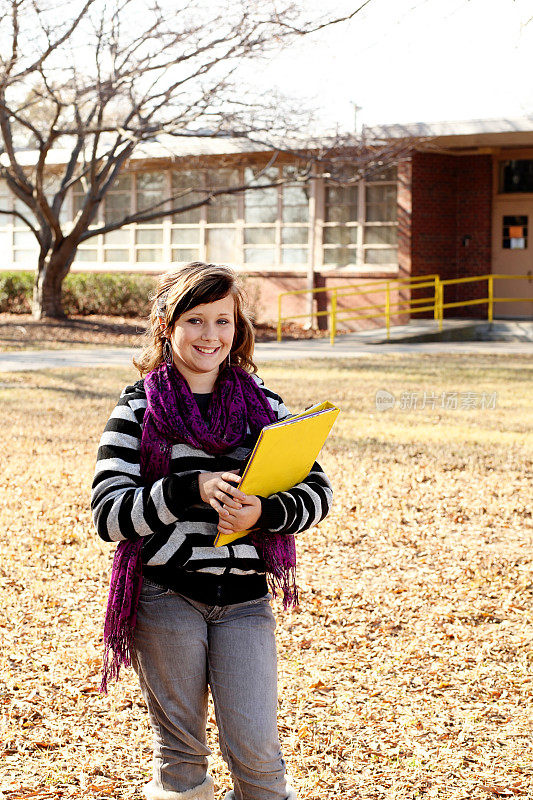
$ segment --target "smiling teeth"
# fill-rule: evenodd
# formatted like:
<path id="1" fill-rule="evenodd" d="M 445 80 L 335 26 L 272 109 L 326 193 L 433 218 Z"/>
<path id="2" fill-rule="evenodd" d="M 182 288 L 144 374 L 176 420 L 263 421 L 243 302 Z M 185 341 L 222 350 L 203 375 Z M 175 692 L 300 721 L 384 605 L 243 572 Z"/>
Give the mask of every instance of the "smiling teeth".
<path id="1" fill-rule="evenodd" d="M 214 353 L 219 348 L 202 348 L 198 346 L 196 346 L 196 349 L 201 352 L 203 353 L 210 354 Z"/>

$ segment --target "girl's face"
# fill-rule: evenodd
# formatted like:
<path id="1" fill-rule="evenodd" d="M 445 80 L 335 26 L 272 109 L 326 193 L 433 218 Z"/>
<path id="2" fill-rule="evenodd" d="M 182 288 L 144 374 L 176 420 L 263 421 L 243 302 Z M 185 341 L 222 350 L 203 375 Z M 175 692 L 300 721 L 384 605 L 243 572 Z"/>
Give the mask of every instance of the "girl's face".
<path id="1" fill-rule="evenodd" d="M 218 301 L 199 305 L 182 314 L 175 322 L 170 339 L 172 345 L 175 365 L 187 380 L 193 391 L 209 391 L 215 383 L 221 365 L 230 352 L 235 332 L 235 303 L 232 295 L 228 295 Z"/>

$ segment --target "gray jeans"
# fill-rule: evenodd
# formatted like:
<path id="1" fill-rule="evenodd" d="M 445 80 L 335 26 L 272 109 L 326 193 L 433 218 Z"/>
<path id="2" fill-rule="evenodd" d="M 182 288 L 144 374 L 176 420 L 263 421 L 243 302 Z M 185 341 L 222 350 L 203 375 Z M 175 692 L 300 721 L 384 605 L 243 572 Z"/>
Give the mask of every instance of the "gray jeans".
<path id="1" fill-rule="evenodd" d="M 149 794 L 165 796 L 165 792 L 182 793 L 205 782 L 210 751 L 206 743 L 208 685 L 212 693 L 222 753 L 232 774 L 236 800 L 285 800 L 289 794 L 277 728 L 277 662 L 275 638 L 275 619 L 269 602 L 270 594 L 256 600 L 225 606 L 209 606 L 143 580 L 140 598 L 132 659 L 147 706 L 154 735 L 153 774 Z"/>

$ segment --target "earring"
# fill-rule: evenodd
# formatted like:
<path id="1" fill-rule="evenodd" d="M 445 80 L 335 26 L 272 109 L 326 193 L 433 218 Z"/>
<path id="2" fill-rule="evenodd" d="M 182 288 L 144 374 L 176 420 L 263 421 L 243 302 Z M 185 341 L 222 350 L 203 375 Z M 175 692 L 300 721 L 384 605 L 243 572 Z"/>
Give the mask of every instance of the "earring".
<path id="1" fill-rule="evenodd" d="M 173 366 L 173 356 L 172 347 L 169 339 L 165 337 L 163 344 L 163 356 L 164 360 L 168 366 Z"/>
<path id="2" fill-rule="evenodd" d="M 231 368 L 231 350 L 229 354 L 228 352 L 227 363 L 227 367 L 230 368 Z"/>

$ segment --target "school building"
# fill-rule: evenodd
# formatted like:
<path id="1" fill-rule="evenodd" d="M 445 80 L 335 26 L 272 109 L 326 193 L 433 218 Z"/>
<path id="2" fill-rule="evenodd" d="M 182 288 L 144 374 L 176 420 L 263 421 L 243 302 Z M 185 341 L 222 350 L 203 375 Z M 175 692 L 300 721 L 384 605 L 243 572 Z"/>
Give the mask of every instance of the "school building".
<path id="1" fill-rule="evenodd" d="M 260 180 L 284 179 L 283 185 L 218 197 L 212 204 L 151 222 L 131 225 L 89 240 L 79 248 L 73 270 L 160 273 L 176 263 L 198 260 L 230 264 L 243 273 L 260 322 L 277 318 L 277 293 L 297 289 L 343 286 L 369 287 L 368 293 L 339 301 L 350 308 L 384 304 L 384 291 L 369 290 L 378 281 L 438 274 L 442 280 L 490 275 L 504 276 L 494 280 L 495 319 L 533 319 L 533 274 L 528 221 L 533 218 L 533 118 L 383 126 L 372 130 L 382 139 L 418 138 L 410 157 L 357 184 L 343 186 L 322 177 L 303 183 L 297 179 L 301 166 L 287 155 L 279 155 Z M 99 223 L 118 219 L 182 190 L 191 190 L 186 199 L 198 199 L 206 189 L 244 183 L 268 163 L 272 153 L 237 139 L 209 139 L 190 136 L 177 141 L 162 140 L 146 143 L 140 148 L 102 204 Z M 34 236 L 15 218 L 1 215 L 0 222 L 1 269 L 34 269 L 36 253 Z M 487 280 L 447 286 L 446 303 L 487 297 Z M 487 304 L 449 309 L 445 315 L 487 318 Z M 284 313 L 306 313 L 310 307 L 305 295 L 284 298 Z M 75 186 L 63 211 L 63 223 L 74 217 L 83 195 Z M 18 207 L 18 202 L 0 181 L 0 208 Z M 391 302 L 417 295 L 405 286 L 391 288 Z M 57 151 L 52 155 L 58 168 L 69 154 Z M 383 324 L 382 320 L 352 323 L 352 328 Z M 328 307 L 325 294 L 317 297 L 318 309 Z M 23 154 L 29 167 L 34 156 L 30 151 Z M 498 302 L 499 298 L 517 298 L 521 302 Z"/>

